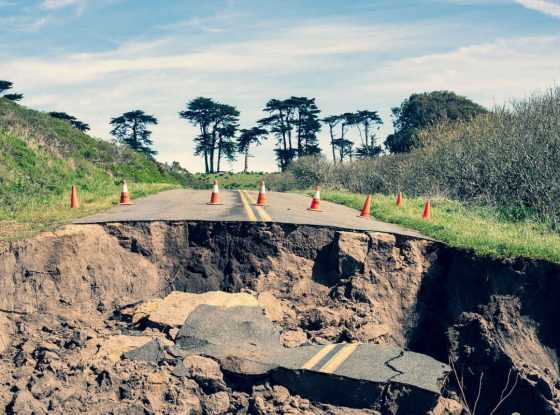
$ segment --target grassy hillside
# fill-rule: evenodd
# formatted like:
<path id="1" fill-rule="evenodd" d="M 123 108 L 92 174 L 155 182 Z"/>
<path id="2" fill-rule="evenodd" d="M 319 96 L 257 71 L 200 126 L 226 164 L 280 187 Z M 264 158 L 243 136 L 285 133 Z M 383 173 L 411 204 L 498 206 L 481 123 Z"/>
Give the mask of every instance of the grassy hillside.
<path id="1" fill-rule="evenodd" d="M 61 120 L 55 119 L 43 113 L 31 110 L 0 98 L 0 240 L 23 237 L 39 230 L 46 229 L 75 217 L 109 206 L 117 201 L 122 180 L 127 179 L 134 195 L 138 196 L 178 186 L 182 178 L 168 171 L 165 167 L 135 152 L 89 136 L 82 133 Z M 73 183 L 78 186 L 81 205 L 79 210 L 68 211 L 69 188 Z"/>

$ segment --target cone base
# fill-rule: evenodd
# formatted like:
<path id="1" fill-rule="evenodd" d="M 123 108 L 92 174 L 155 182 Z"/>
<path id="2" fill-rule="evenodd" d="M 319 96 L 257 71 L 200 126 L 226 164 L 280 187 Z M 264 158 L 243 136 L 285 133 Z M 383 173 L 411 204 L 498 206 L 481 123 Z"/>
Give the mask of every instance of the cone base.
<path id="1" fill-rule="evenodd" d="M 322 210 L 318 208 L 308 208 L 307 210 L 309 211 L 322 212 Z"/>
<path id="2" fill-rule="evenodd" d="M 365 219 L 371 219 L 371 216 L 361 215 L 357 215 L 358 218 Z"/>
<path id="3" fill-rule="evenodd" d="M 119 205 L 123 206 L 134 205 L 134 203 L 130 202 L 120 202 Z"/>
<path id="4" fill-rule="evenodd" d="M 217 203 L 216 203 L 209 202 L 205 204 L 209 205 L 223 205 L 223 203 Z"/>
<path id="5" fill-rule="evenodd" d="M 254 206 L 265 207 L 268 205 L 265 203 L 255 203 Z"/>

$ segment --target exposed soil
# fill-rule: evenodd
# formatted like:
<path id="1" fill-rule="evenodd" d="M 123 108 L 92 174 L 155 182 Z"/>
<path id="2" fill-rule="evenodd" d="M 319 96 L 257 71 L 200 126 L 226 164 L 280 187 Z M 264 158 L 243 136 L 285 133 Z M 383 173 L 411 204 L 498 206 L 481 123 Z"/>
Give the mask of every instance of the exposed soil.
<path id="1" fill-rule="evenodd" d="M 395 407 L 349 409 L 310 401 L 266 381 L 243 390 L 210 361 L 201 361 L 191 377 L 177 378 L 171 374 L 173 356 L 166 356 L 169 366 L 100 357 L 100 349 L 109 357 L 116 335 L 135 334 L 160 338 L 162 343 L 169 342 L 174 333 L 126 315 L 127 305 L 164 296 L 173 290 L 195 292 L 215 290 L 252 293 L 266 306 L 269 317 L 282 327 L 282 341 L 290 348 L 306 343 L 354 341 L 395 344 L 446 362 L 451 358 L 463 383 L 467 402 L 473 406 L 483 377 L 477 413 L 489 414 L 496 405 L 508 378 L 516 388 L 495 413 L 560 414 L 559 319 L 560 267 L 542 261 L 503 261 L 480 257 L 437 243 L 378 233 L 338 231 L 334 229 L 278 224 L 153 222 L 147 223 L 72 226 L 7 246 L 0 254 L 0 412 L 23 414 L 60 413 L 124 414 L 167 413 L 335 414 L 404 413 Z M 451 400 L 461 394 L 452 378 L 445 393 Z M 452 400 L 441 401 L 443 406 L 453 407 Z"/>

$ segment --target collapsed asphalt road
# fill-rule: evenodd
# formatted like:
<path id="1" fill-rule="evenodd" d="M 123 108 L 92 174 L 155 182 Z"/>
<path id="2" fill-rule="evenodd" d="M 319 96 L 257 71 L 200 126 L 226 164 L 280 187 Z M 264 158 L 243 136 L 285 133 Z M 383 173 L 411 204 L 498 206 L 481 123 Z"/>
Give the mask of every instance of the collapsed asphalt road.
<path id="1" fill-rule="evenodd" d="M 390 415 L 426 412 L 406 408 L 413 396 L 422 404 L 421 394 L 433 400 L 434 390 L 421 382 L 439 377 L 426 377 L 416 354 L 401 353 L 401 349 L 427 355 L 441 362 L 453 361 L 465 383 L 468 403 L 476 402 L 482 372 L 484 376 L 477 412 L 491 413 L 509 378 L 512 392 L 499 411 L 535 415 L 560 413 L 560 387 L 558 381 L 558 315 L 559 267 L 545 262 L 502 261 L 482 258 L 440 243 L 384 233 L 342 230 L 330 227 L 227 221 L 148 222 L 75 225 L 14 244 L 0 254 L 0 325 L 0 412 L 12 414 L 221 414 Z M 246 357 L 249 345 L 238 351 L 241 358 L 192 354 L 210 345 L 200 341 L 192 351 L 183 333 L 179 347 L 178 335 L 190 313 L 202 304 L 224 307 L 254 307 L 256 303 L 263 306 L 268 317 L 280 331 L 280 345 L 299 351 L 313 350 L 296 360 L 273 341 L 256 361 Z M 438 402 L 439 413 L 460 414 L 463 407 L 451 374 Z M 359 374 L 354 370 L 369 367 L 358 363 L 363 344 L 373 345 L 374 353 L 366 359 L 376 363 L 379 372 Z M 220 293 L 243 298 L 225 303 L 206 297 L 213 292 Z M 354 409 L 326 403 L 348 398 Z M 384 397 L 370 406 L 367 399 L 372 396 Z M 418 371 L 405 364 L 411 355 Z M 294 394 L 282 384 L 300 392 Z M 142 354 L 153 356 L 143 361 Z"/>
<path id="2" fill-rule="evenodd" d="M 273 192 L 267 192 L 267 206 L 255 206 L 257 196 L 256 192 L 240 190 L 238 191 L 224 190 L 220 192 L 221 204 L 209 206 L 210 192 L 205 190 L 175 189 L 136 200 L 133 205 L 115 207 L 107 211 L 75 221 L 78 224 L 148 221 L 185 221 L 266 222 L 323 226 L 366 231 L 377 231 L 420 238 L 429 239 L 415 231 L 396 225 L 375 220 L 359 218 L 356 210 L 329 202 L 321 201 L 321 212 L 313 212 L 308 210 L 310 198 L 300 194 Z"/>
<path id="3" fill-rule="evenodd" d="M 396 402 L 401 410 L 408 408 L 421 413 L 434 407 L 450 370 L 448 366 L 430 357 L 387 345 L 348 343 L 306 346 L 295 348 L 286 348 L 281 345 L 278 331 L 259 307 L 240 306 L 228 308 L 200 305 L 187 319 L 176 336 L 176 345 L 187 353 L 210 356 L 219 360 L 225 369 L 238 375 L 269 375 L 274 382 L 285 386 L 293 392 L 316 401 L 340 405 L 360 407 L 375 407 L 388 398 L 387 389 L 401 390 Z M 181 373 L 181 364 L 174 373 Z"/>
<path id="4" fill-rule="evenodd" d="M 281 344 L 279 331 L 265 314 L 263 308 L 257 303 L 227 307 L 204 304 L 206 298 L 219 299 L 218 303 L 232 302 L 236 298 L 234 294 L 205 293 L 200 299 L 194 299 L 195 308 L 177 307 L 176 319 L 186 313 L 188 317 L 176 335 L 175 344 L 168 352 L 178 358 L 173 374 L 177 376 L 186 376 L 189 372 L 182 363 L 182 358 L 193 355 L 207 356 L 216 359 L 225 372 L 236 377 L 242 383 L 248 379 L 265 378 L 276 384 L 285 386 L 293 393 L 318 402 L 361 408 L 378 408 L 392 404 L 399 408 L 400 413 L 426 413 L 435 407 L 450 370 L 448 366 L 428 356 L 407 351 L 391 345 L 348 343 L 303 346 L 294 348 L 286 348 Z M 157 363 L 164 358 L 163 349 L 157 341 L 152 341 L 134 350 L 125 353 L 124 357 Z M 157 308 L 152 313 L 151 321 L 158 321 Z"/>

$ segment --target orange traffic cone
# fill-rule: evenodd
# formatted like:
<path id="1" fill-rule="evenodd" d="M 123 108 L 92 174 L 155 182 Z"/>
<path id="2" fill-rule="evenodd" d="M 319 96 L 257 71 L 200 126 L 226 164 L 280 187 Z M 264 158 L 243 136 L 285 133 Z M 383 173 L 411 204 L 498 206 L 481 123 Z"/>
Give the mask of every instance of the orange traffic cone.
<path id="1" fill-rule="evenodd" d="M 372 198 L 371 195 L 368 195 L 365 201 L 359 217 L 364 218 L 370 218 L 371 202 Z"/>
<path id="2" fill-rule="evenodd" d="M 219 181 L 215 180 L 213 186 L 213 190 L 212 190 L 210 202 L 209 201 L 208 205 L 221 205 L 218 182 Z"/>
<path id="3" fill-rule="evenodd" d="M 78 208 L 79 206 L 78 198 L 77 193 L 77 189 L 75 185 L 72 185 L 71 192 L 70 204 L 70 208 Z"/>
<path id="4" fill-rule="evenodd" d="M 428 199 L 425 203 L 424 209 L 422 214 L 422 218 L 426 220 L 429 220 L 431 216 L 431 205 L 429 200 Z"/>
<path id="5" fill-rule="evenodd" d="M 259 192 L 256 204 L 256 206 L 265 206 L 267 201 L 266 194 L 265 182 L 261 180 Z"/>
<path id="6" fill-rule="evenodd" d="M 120 197 L 120 205 L 131 205 L 130 197 L 126 180 L 123 181 L 122 189 Z"/>
<path id="7" fill-rule="evenodd" d="M 403 196 L 402 197 L 402 192 L 399 192 L 397 196 L 396 203 L 396 204 L 398 207 L 402 207 L 404 203 Z"/>
<path id="8" fill-rule="evenodd" d="M 320 187 L 318 186 L 317 185 L 315 195 L 313 196 L 310 207 L 309 206 L 308 210 L 315 211 L 321 211 L 320 206 Z"/>

